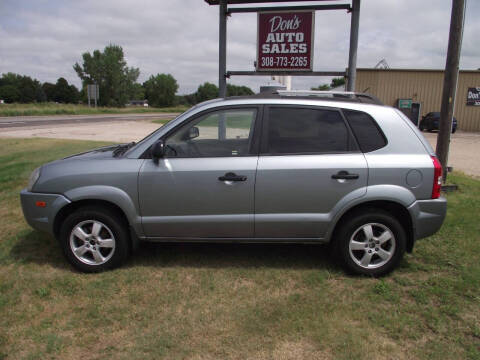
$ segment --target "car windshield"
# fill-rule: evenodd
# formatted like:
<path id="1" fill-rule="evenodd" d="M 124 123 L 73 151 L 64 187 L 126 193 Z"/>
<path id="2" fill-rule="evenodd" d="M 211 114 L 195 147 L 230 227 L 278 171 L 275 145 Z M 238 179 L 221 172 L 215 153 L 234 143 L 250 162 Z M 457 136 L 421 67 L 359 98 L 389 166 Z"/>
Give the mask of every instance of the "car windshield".
<path id="1" fill-rule="evenodd" d="M 219 100 L 220 99 L 215 99 L 207 101 L 206 101 L 193 106 L 173 119 L 160 126 L 160 127 L 151 133 L 149 134 L 141 140 L 137 142 L 135 146 L 128 150 L 130 151 L 140 145 L 146 141 L 147 141 L 156 134 L 161 129 L 167 125 L 181 117 L 183 117 L 197 109 L 200 106 L 202 106 L 208 103 L 215 102 Z"/>

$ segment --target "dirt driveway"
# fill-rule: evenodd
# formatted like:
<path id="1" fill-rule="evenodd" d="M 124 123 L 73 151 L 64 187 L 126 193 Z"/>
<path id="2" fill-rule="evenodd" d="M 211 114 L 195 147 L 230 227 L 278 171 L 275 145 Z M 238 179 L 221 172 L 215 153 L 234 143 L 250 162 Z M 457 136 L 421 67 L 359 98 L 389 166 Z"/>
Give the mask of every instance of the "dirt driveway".
<path id="1" fill-rule="evenodd" d="M 123 143 L 123 142 L 138 141 L 162 125 L 146 121 L 118 121 L 116 122 L 90 123 L 68 124 L 60 124 L 53 126 L 39 126 L 12 128 L 5 128 L 0 130 L 0 137 L 16 137 L 20 138 L 29 137 L 63 138 L 70 139 L 93 140 L 102 140 Z M 452 135 L 449 160 L 449 164 L 456 170 L 462 171 L 467 174 L 480 177 L 480 133 L 471 133 L 459 131 Z M 435 150 L 437 133 L 423 133 Z"/>
<path id="2" fill-rule="evenodd" d="M 480 133 L 465 132 L 458 131 L 454 134 L 452 134 L 451 139 L 448 165 L 454 167 L 454 170 L 461 171 L 469 175 L 480 177 Z M 424 135 L 428 140 L 434 149 L 436 148 L 437 133 L 424 133 Z"/>

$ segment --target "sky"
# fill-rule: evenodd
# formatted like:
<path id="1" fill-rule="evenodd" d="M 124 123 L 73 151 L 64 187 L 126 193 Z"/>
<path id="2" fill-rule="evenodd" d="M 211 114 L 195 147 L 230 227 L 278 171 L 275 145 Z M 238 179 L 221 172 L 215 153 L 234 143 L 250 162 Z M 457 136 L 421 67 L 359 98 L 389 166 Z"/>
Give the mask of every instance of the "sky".
<path id="1" fill-rule="evenodd" d="M 0 0 L 0 73 L 13 72 L 30 76 L 44 82 L 54 82 L 61 76 L 78 86 L 81 82 L 72 67 L 76 62 L 82 63 L 82 54 L 113 44 L 122 46 L 128 65 L 140 68 L 139 83 L 158 73 L 171 73 L 177 80 L 180 94 L 192 93 L 205 81 L 218 84 L 218 6 L 210 6 L 202 0 Z M 391 68 L 428 68 L 443 69 L 445 65 L 452 0 L 361 0 L 361 7 L 357 67 L 372 68 L 382 59 L 386 59 Z M 348 63 L 350 16 L 345 10 L 317 11 L 315 17 L 314 71 L 344 71 Z M 256 54 L 256 14 L 233 14 L 227 21 L 227 70 L 252 70 Z M 480 69 L 480 0 L 467 0 L 467 6 L 460 69 Z M 276 84 L 267 76 L 238 76 L 230 78 L 229 83 L 249 86 L 257 92 L 260 85 Z M 292 88 L 304 89 L 330 82 L 330 77 L 293 77 Z M 350 0 L 340 0 L 333 3 L 350 3 Z"/>

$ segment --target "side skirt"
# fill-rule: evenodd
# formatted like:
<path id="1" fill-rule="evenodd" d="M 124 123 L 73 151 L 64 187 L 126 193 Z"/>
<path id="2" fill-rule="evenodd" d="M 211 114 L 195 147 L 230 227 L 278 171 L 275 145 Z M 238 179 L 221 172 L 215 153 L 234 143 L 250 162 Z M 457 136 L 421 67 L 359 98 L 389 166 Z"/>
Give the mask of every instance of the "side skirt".
<path id="1" fill-rule="evenodd" d="M 265 243 L 276 243 L 309 244 L 324 244 L 328 243 L 328 240 L 321 238 L 195 238 L 191 237 L 187 238 L 158 237 L 151 237 L 147 238 L 145 237 L 140 239 L 141 241 L 156 242 L 174 242 L 207 243 L 256 243 L 260 244 Z"/>

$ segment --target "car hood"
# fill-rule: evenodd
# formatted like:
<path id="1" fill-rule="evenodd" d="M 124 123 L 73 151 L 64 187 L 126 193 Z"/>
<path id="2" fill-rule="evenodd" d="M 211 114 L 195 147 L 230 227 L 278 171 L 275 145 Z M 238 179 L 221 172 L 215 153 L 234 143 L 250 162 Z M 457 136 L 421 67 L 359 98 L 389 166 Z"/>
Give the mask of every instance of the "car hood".
<path id="1" fill-rule="evenodd" d="M 63 160 L 84 160 L 99 159 L 103 159 L 114 158 L 114 153 L 113 155 L 114 150 L 124 144 L 120 144 L 118 145 L 111 145 L 91 150 L 77 154 L 71 155 L 62 159 Z"/>

